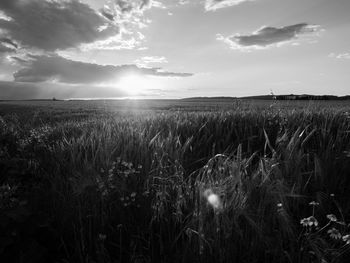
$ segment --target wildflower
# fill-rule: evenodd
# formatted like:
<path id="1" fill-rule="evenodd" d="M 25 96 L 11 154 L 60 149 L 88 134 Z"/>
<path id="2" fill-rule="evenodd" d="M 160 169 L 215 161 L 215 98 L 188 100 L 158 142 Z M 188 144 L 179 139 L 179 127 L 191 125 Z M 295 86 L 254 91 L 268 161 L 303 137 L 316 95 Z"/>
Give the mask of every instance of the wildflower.
<path id="1" fill-rule="evenodd" d="M 300 224 L 305 227 L 308 226 L 309 222 L 308 218 L 304 218 L 300 220 Z"/>
<path id="2" fill-rule="evenodd" d="M 331 238 L 335 239 L 336 240 L 341 239 L 342 237 L 339 231 L 340 230 L 335 229 L 337 228 L 331 228 L 333 229 L 329 229 L 327 232 Z"/>
<path id="3" fill-rule="evenodd" d="M 309 226 L 315 225 L 313 226 L 317 227 L 318 226 L 318 222 L 316 218 L 313 216 L 311 216 L 307 219 L 309 219 Z"/>
<path id="4" fill-rule="evenodd" d="M 318 225 L 318 220 L 313 216 L 309 216 L 311 217 L 301 219 L 300 224 L 304 226 L 304 227 L 309 226 L 310 226 L 310 227 L 314 225 L 316 228 Z"/>
<path id="5" fill-rule="evenodd" d="M 104 241 L 106 239 L 106 235 L 105 234 L 101 234 L 100 232 L 99 236 L 99 240 Z"/>
<path id="6" fill-rule="evenodd" d="M 308 204 L 311 206 L 317 206 L 320 204 L 317 202 L 313 201 Z"/>
<path id="7" fill-rule="evenodd" d="M 207 189 L 204 193 L 204 196 L 207 200 L 210 205 L 215 209 L 220 209 L 222 208 L 222 204 L 220 198 L 216 193 L 215 195 L 211 189 Z"/>
<path id="8" fill-rule="evenodd" d="M 330 221 L 335 222 L 337 222 L 337 219 L 335 215 L 333 214 L 328 214 L 327 217 Z"/>
<path id="9" fill-rule="evenodd" d="M 343 241 L 346 242 L 347 245 L 350 244 L 350 235 L 344 235 L 342 238 Z"/>
<path id="10" fill-rule="evenodd" d="M 133 198 L 137 197 L 136 196 L 136 192 L 133 192 L 129 195 Z"/>
<path id="11" fill-rule="evenodd" d="M 283 206 L 283 204 L 282 203 L 278 203 L 277 206 L 278 208 L 282 208 Z"/>

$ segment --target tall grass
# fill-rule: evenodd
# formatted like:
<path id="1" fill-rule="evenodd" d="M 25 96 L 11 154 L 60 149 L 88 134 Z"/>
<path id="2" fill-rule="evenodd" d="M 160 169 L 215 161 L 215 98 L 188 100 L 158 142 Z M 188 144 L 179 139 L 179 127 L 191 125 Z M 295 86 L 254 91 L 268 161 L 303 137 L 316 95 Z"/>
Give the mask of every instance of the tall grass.
<path id="1" fill-rule="evenodd" d="M 30 121 L 22 122 L 20 117 L 5 115 L 0 120 L 0 185 L 1 232 L 0 255 L 9 262 L 346 262 L 348 253 L 346 241 L 331 238 L 327 232 L 331 226 L 340 231 L 342 237 L 349 233 L 345 222 L 350 213 L 349 187 L 350 119 L 344 110 L 327 109 L 322 111 L 312 107 L 295 110 L 273 106 L 262 110 L 236 105 L 236 109 L 224 112 L 178 111 L 119 113 L 115 114 L 104 112 L 97 115 L 68 118 L 66 114 L 52 114 L 47 118 L 36 117 Z M 304 227 L 299 220 L 312 215 L 326 228 Z M 208 190 L 219 198 L 220 206 L 212 208 L 205 195 Z M 334 214 L 338 219 L 334 224 L 328 222 L 326 214 Z M 320 204 L 313 209 L 309 204 L 312 200 Z"/>

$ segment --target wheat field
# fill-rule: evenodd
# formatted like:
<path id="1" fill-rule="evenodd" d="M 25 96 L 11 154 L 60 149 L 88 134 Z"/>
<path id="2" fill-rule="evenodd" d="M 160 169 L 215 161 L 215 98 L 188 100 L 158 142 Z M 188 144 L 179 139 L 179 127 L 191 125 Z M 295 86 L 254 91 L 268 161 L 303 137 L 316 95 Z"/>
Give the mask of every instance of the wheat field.
<path id="1" fill-rule="evenodd" d="M 317 102 L 238 101 L 233 102 L 131 101 L 56 101 L 0 102 L 0 258 L 7 262 L 200 262 L 347 262 L 350 248 L 350 194 L 350 106 L 344 102 Z"/>

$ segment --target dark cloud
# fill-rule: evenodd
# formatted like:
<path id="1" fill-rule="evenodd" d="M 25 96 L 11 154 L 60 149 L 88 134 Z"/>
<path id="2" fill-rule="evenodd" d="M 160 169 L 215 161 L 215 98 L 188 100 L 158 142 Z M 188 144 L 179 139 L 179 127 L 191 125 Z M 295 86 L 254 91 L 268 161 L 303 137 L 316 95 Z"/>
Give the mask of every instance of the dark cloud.
<path id="1" fill-rule="evenodd" d="M 124 90 L 119 89 L 116 87 L 101 86 L 97 87 L 92 85 L 78 85 L 56 84 L 41 84 L 25 83 L 5 81 L 0 81 L 0 100 L 14 100 L 21 99 L 19 100 L 32 99 L 50 99 L 54 97 L 59 99 L 78 98 L 109 98 L 126 97 L 130 95 Z"/>
<path id="2" fill-rule="evenodd" d="M 11 40 L 7 38 L 0 38 L 0 54 L 3 53 L 14 52 L 18 47 L 18 45 L 14 42 Z"/>
<path id="3" fill-rule="evenodd" d="M 17 0 L 1 0 L 0 4 L 0 8 L 5 10 L 13 8 L 19 1 Z"/>
<path id="4" fill-rule="evenodd" d="M 242 35 L 238 34 L 225 38 L 219 35 L 218 39 L 230 44 L 232 48 L 247 48 L 251 47 L 262 48 L 281 43 L 295 39 L 301 34 L 312 33 L 319 31 L 320 27 L 316 25 L 310 25 L 306 23 L 297 24 L 278 28 L 274 27 L 264 27 L 253 33 L 249 35 Z"/>
<path id="5" fill-rule="evenodd" d="M 98 40 L 102 40 L 114 35 L 118 34 L 119 30 L 115 25 L 111 23 L 103 16 L 97 13 L 86 4 L 76 0 L 55 1 L 45 0 L 0 0 L 0 8 L 10 20 L 0 19 L 0 30 L 3 31 L 7 38 L 17 42 L 22 46 L 30 48 L 36 48 L 48 51 L 52 51 L 76 47 L 83 43 L 90 43 Z"/>
<path id="6" fill-rule="evenodd" d="M 114 15 L 108 10 L 106 9 L 102 9 L 101 12 L 102 15 L 106 18 L 111 21 L 114 21 L 115 19 Z"/>
<path id="7" fill-rule="evenodd" d="M 18 45 L 10 39 L 6 38 L 0 38 L 0 42 L 6 45 L 8 45 L 12 48 L 13 48 L 17 49 L 18 47 Z"/>
<path id="8" fill-rule="evenodd" d="M 265 27 L 261 29 L 255 33 L 251 35 L 234 36 L 232 39 L 236 41 L 239 45 L 248 46 L 258 45 L 259 46 L 265 46 L 284 41 L 290 40 L 296 37 L 302 33 L 313 31 L 309 26 L 309 25 L 305 23 L 293 25 L 279 28 L 269 27 Z"/>
<path id="9" fill-rule="evenodd" d="M 39 91 L 38 87 L 32 84 L 21 83 L 17 83 L 8 81 L 0 81 L 0 100 L 7 100 L 24 99 L 28 99 L 37 98 Z"/>
<path id="10" fill-rule="evenodd" d="M 164 77 L 185 77 L 192 76 L 192 74 L 186 73 L 176 73 L 163 71 L 159 68 L 144 68 L 133 65 L 124 65 L 118 66 L 93 64 L 70 60 L 56 55 L 54 56 L 31 56 L 31 58 L 23 64 L 24 67 L 15 73 L 14 76 L 15 81 L 20 82 L 55 82 L 77 84 L 84 84 L 82 83 L 95 84 L 106 83 L 109 81 L 117 80 L 127 74 L 131 74 L 150 75 Z"/>
<path id="11" fill-rule="evenodd" d="M 3 43 L 0 42 L 0 55 L 1 57 L 1 53 L 13 52 L 14 50 L 14 49 L 9 47 Z"/>
<path id="12" fill-rule="evenodd" d="M 152 0 L 142 0 L 141 2 L 140 9 L 142 9 L 150 7 L 152 3 Z"/>
<path id="13" fill-rule="evenodd" d="M 11 60 L 20 64 L 23 65 L 26 63 L 28 63 L 28 61 L 19 57 L 13 56 L 10 57 Z"/>

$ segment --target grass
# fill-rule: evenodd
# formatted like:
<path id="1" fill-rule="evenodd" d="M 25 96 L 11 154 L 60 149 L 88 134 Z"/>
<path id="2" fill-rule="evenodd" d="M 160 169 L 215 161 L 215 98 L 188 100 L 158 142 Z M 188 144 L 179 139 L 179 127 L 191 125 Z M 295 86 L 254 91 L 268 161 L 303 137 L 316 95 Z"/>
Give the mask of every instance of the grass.
<path id="1" fill-rule="evenodd" d="M 0 256 L 7 262 L 317 262 L 345 262 L 349 256 L 348 228 L 347 221 L 350 215 L 350 200 L 348 192 L 350 185 L 350 122 L 348 105 L 280 102 L 238 102 L 234 104 L 191 104 L 176 101 L 120 102 L 36 102 L 0 103 Z M 214 194 L 220 204 L 212 207 L 208 201 L 209 193 Z"/>

